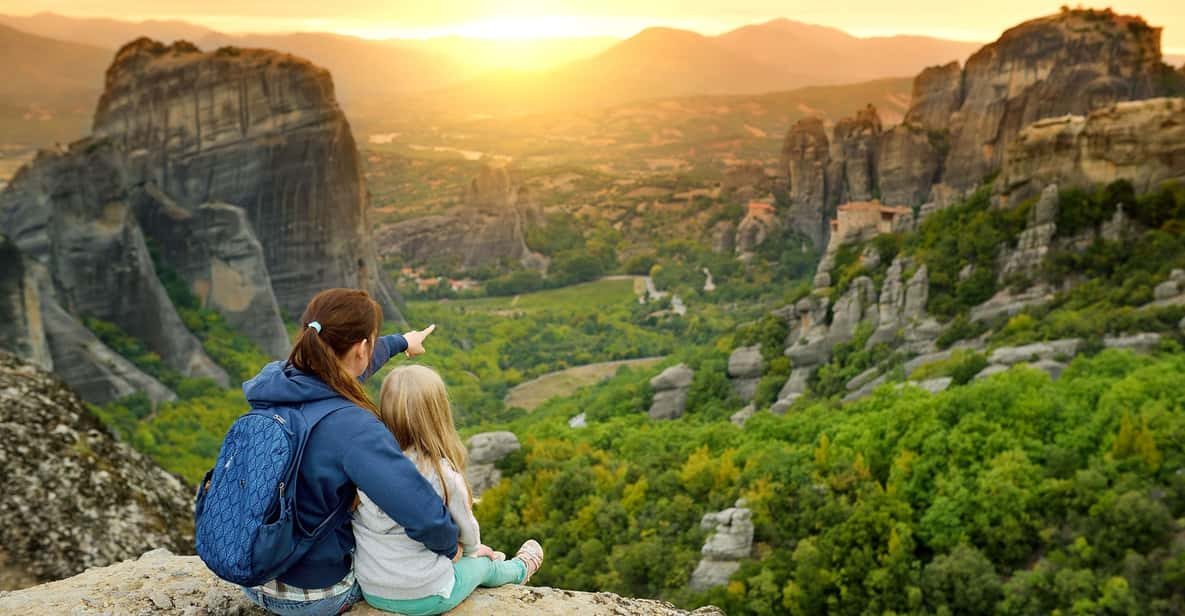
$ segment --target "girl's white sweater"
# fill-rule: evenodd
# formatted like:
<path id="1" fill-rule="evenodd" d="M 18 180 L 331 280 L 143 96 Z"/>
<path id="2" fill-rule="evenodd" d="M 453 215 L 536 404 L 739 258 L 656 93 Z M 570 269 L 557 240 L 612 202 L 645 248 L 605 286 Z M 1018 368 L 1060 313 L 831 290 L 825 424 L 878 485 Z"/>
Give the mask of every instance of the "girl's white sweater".
<path id="1" fill-rule="evenodd" d="M 360 503 L 353 515 L 353 528 L 356 544 L 354 559 L 355 575 L 363 591 L 370 595 L 393 600 L 417 599 L 435 595 L 446 597 L 453 591 L 454 579 L 452 561 L 431 551 L 422 544 L 406 535 L 406 530 L 384 513 L 366 494 L 359 490 Z M 449 497 L 446 504 L 460 532 L 460 541 L 465 555 L 472 555 L 480 545 L 480 529 L 472 511 L 464 478 L 447 460 L 442 460 L 441 465 Z M 430 464 L 421 462 L 413 452 L 407 455 L 443 498 L 442 481 Z"/>

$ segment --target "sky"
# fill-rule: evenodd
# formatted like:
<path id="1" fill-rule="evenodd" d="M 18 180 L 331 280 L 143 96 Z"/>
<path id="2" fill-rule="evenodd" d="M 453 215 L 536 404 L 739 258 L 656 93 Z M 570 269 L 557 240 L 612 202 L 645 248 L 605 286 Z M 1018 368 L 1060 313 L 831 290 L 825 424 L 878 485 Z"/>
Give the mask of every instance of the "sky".
<path id="1" fill-rule="evenodd" d="M 0 0 L 0 13 L 25 15 L 45 11 L 80 17 L 111 17 L 121 19 L 181 19 L 230 33 L 255 32 L 328 31 L 372 38 L 423 38 L 453 34 L 487 38 L 543 38 L 559 36 L 631 36 L 646 27 L 660 25 L 689 29 L 710 35 L 779 17 L 837 27 L 857 36 L 920 34 L 969 41 L 993 41 L 1004 29 L 1027 19 L 1056 12 L 1063 2 L 1040 0 L 993 0 L 989 2 L 957 2 L 949 0 L 855 0 L 802 2 L 789 0 L 511 0 L 221 0 Z M 1152 25 L 1165 27 L 1162 43 L 1167 53 L 1185 53 L 1185 9 L 1181 0 L 1136 0 L 1106 3 L 1118 12 L 1142 14 Z"/>

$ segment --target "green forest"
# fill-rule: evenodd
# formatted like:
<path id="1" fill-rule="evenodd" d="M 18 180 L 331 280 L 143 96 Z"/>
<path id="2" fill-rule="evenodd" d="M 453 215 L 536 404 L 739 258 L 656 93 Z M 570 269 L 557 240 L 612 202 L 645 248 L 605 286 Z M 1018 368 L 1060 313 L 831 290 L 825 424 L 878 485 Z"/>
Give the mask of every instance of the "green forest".
<path id="1" fill-rule="evenodd" d="M 793 237 L 768 241 L 749 265 L 713 253 L 699 240 L 676 240 L 612 266 L 615 274 L 649 273 L 660 287 L 678 292 L 690 308 L 683 318 L 670 314 L 668 301 L 638 303 L 633 278 L 608 279 L 502 297 L 411 301 L 403 311 L 413 326 L 439 325 L 422 360 L 445 375 L 463 434 L 509 428 L 524 447 L 499 463 L 506 479 L 483 495 L 476 509 L 486 543 L 508 551 L 529 537 L 541 540 L 549 557 L 533 584 L 667 599 L 683 607 L 716 604 L 730 614 L 1175 614 L 1185 612 L 1185 357 L 1181 306 L 1143 307 L 1172 268 L 1185 268 L 1185 188 L 1170 186 L 1140 196 L 1120 182 L 1090 190 L 1063 190 L 1058 234 L 1090 234 L 1122 207 L 1138 223 L 1139 236 L 1113 242 L 1096 233 L 1082 250 L 1054 250 L 1030 278 L 997 282 L 999 247 L 1015 246 L 1033 201 L 1011 209 L 992 208 L 986 190 L 931 216 L 913 233 L 882 235 L 871 242 L 882 257 L 874 268 L 861 264 L 862 245 L 845 248 L 835 259 L 833 298 L 860 274 L 881 283 L 892 255 L 908 254 L 930 271 L 930 311 L 946 324 L 939 347 L 978 337 L 988 346 L 982 351 L 963 350 L 910 376 L 915 379 L 951 376 L 956 386 L 936 395 L 911 386 L 900 366 L 910 356 L 888 345 L 864 348 L 871 330 L 862 326 L 811 379 L 809 393 L 782 416 L 760 411 L 741 428 L 728 420 L 742 406 L 726 374 L 729 352 L 740 346 L 759 344 L 766 364 L 755 396 L 759 411 L 771 404 L 792 367 L 782 353 L 788 325 L 769 312 L 808 294 L 812 258 Z M 123 438 L 192 483 L 213 459 L 227 426 L 246 409 L 239 391 L 171 375 L 154 355 L 109 323 L 87 322 L 103 340 L 179 392 L 181 400 L 154 408 L 144 398 L 127 399 L 95 410 Z M 754 513 L 754 552 L 727 585 L 699 594 L 687 588 L 708 532 L 699 526 L 703 514 L 729 507 L 740 497 Z M 529 413 L 502 402 L 510 387 L 541 374 L 593 361 L 665 355 L 652 369 L 623 368 L 609 381 L 545 403 Z M 212 358 L 241 381 L 267 359 L 186 293 L 185 287 L 161 266 L 162 280 Z M 1085 349 L 1056 380 L 1024 365 L 975 381 L 992 348 L 1069 336 L 1085 338 Z M 1060 287 L 1052 302 L 987 322 L 971 321 L 968 310 L 1000 289 L 1074 277 L 1076 284 Z M 695 370 L 686 415 L 674 421 L 649 420 L 650 377 L 680 361 Z M 871 396 L 853 404 L 839 403 L 846 381 L 875 364 L 893 376 Z M 1102 348 L 1103 335 L 1137 331 L 1163 334 L 1158 350 L 1148 356 Z M 702 290 L 704 266 L 717 275 L 717 292 Z M 583 412 L 589 425 L 572 429 L 567 420 Z M 959 276 L 969 262 L 977 271 Z"/>

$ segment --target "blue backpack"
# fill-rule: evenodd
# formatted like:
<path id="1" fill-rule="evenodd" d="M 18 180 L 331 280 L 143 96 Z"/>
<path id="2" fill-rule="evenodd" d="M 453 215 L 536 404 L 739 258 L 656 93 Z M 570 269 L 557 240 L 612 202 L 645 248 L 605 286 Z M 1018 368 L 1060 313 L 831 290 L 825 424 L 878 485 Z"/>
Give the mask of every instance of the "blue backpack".
<path id="1" fill-rule="evenodd" d="M 196 551 L 211 571 L 224 580 L 244 586 L 257 586 L 277 578 L 301 558 L 320 538 L 340 525 L 349 514 L 349 501 L 343 501 L 336 511 L 313 530 L 303 528 L 296 513 L 297 477 L 306 444 L 312 431 L 323 418 L 350 404 L 339 398 L 301 405 L 296 408 L 281 406 L 259 406 L 235 420 L 225 438 L 215 464 L 199 484 L 195 501 Z"/>

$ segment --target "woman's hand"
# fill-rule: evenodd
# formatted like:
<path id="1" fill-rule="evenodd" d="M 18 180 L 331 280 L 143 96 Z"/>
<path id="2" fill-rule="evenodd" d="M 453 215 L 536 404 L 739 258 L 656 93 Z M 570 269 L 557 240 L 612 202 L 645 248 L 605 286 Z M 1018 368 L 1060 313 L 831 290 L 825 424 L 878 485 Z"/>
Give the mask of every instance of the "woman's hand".
<path id="1" fill-rule="evenodd" d="M 408 346 L 405 352 L 409 358 L 425 353 L 424 341 L 435 329 L 435 323 L 422 330 L 411 331 L 404 334 L 404 337 L 407 342 Z"/>

